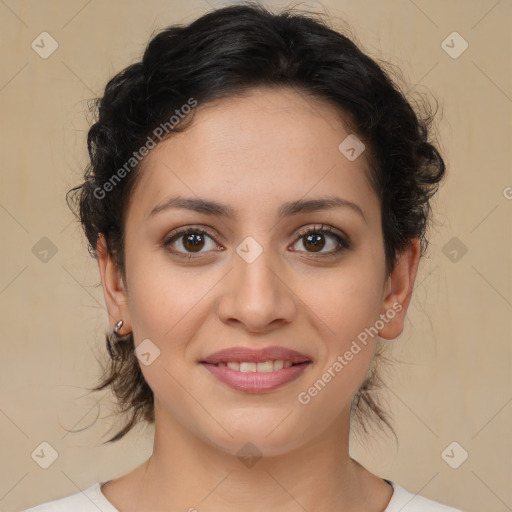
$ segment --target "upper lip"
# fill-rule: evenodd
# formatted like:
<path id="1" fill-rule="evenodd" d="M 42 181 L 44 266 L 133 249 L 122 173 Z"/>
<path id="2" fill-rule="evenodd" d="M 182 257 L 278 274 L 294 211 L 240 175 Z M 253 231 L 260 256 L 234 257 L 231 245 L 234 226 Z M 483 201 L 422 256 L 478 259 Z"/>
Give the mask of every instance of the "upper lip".
<path id="1" fill-rule="evenodd" d="M 310 357 L 294 350 L 278 346 L 271 346 L 259 349 L 254 349 L 247 347 L 232 347 L 218 351 L 206 357 L 201 363 L 217 364 L 223 362 L 263 362 L 275 360 L 288 360 L 294 363 L 311 362 Z"/>

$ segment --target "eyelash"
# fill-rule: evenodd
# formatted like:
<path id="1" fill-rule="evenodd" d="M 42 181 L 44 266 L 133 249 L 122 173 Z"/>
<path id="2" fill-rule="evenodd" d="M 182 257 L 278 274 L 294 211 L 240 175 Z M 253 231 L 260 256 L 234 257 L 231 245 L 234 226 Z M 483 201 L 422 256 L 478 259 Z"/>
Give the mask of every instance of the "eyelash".
<path id="1" fill-rule="evenodd" d="M 318 254 L 310 253 L 314 258 L 334 257 L 344 250 L 351 249 L 351 244 L 349 240 L 334 232 L 332 227 L 322 224 L 319 228 L 315 227 L 302 229 L 297 234 L 298 238 L 294 244 L 299 240 L 310 234 L 320 234 L 329 235 L 334 238 L 338 245 L 335 250 L 325 253 Z M 173 242 L 189 234 L 193 234 L 206 235 L 216 242 L 215 238 L 209 231 L 202 228 L 184 227 L 176 230 L 163 241 L 164 248 L 168 248 Z M 169 249 L 174 255 L 187 259 L 201 258 L 200 253 L 183 253 L 173 249 Z"/>

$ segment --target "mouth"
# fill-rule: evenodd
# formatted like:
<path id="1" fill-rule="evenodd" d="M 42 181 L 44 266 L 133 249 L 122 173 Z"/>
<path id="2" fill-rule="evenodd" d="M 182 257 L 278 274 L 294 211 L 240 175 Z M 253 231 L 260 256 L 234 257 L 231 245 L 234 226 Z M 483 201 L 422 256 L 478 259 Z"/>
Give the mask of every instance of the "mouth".
<path id="1" fill-rule="evenodd" d="M 288 360 L 270 360 L 262 362 L 244 362 L 232 361 L 216 363 L 201 362 L 201 365 L 218 381 L 224 385 L 236 391 L 251 394 L 258 394 L 271 392 L 288 384 L 301 377 L 307 369 L 312 364 L 311 360 L 294 363 Z"/>
<path id="2" fill-rule="evenodd" d="M 216 363 L 210 363 L 205 361 L 201 361 L 202 364 L 218 367 L 226 367 L 234 371 L 244 373 L 270 373 L 294 366 L 305 366 L 313 362 L 310 360 L 299 362 L 293 362 L 290 360 L 284 360 L 270 360 L 262 362 L 240 361 L 227 361 Z"/>
<path id="3" fill-rule="evenodd" d="M 310 356 L 288 348 L 279 346 L 269 346 L 257 349 L 251 347 L 235 346 L 211 354 L 203 360 L 198 361 L 212 376 L 225 385 L 233 389 L 247 393 L 262 393 L 271 391 L 281 387 L 300 377 L 313 362 Z"/>

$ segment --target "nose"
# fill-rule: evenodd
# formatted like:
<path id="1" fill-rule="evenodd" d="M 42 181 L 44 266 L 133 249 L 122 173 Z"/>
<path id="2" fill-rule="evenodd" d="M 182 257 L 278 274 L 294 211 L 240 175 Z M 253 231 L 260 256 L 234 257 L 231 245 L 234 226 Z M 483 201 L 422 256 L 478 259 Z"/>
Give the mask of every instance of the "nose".
<path id="1" fill-rule="evenodd" d="M 264 333 L 292 322 L 296 309 L 297 298 L 294 296 L 292 283 L 287 282 L 286 273 L 280 268 L 275 268 L 267 255 L 270 251 L 264 250 L 256 260 L 249 263 L 235 253 L 233 263 L 234 267 L 224 281 L 220 296 L 217 303 L 217 315 L 223 323 L 234 325 L 239 324 L 247 331 L 253 333 Z"/>

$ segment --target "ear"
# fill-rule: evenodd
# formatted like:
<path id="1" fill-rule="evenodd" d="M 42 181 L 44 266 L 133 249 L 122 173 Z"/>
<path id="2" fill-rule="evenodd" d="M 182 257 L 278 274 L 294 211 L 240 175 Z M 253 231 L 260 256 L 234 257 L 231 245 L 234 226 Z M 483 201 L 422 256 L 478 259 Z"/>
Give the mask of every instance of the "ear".
<path id="1" fill-rule="evenodd" d="M 109 318 L 109 324 L 112 328 L 119 320 L 123 320 L 123 324 L 119 331 L 119 335 L 129 334 L 132 330 L 128 306 L 128 298 L 125 284 L 123 280 L 121 271 L 115 263 L 108 251 L 106 241 L 104 235 L 100 233 L 97 243 L 96 251 L 103 290 Z"/>
<path id="2" fill-rule="evenodd" d="M 384 288 L 383 301 L 381 313 L 385 315 L 388 320 L 383 328 L 379 330 L 378 335 L 382 338 L 390 340 L 394 339 L 402 333 L 404 325 L 406 313 L 411 299 L 421 254 L 420 247 L 420 243 L 418 238 L 414 238 L 409 245 L 400 255 L 393 271 L 386 281 Z M 391 318 L 391 310 L 396 314 Z"/>

